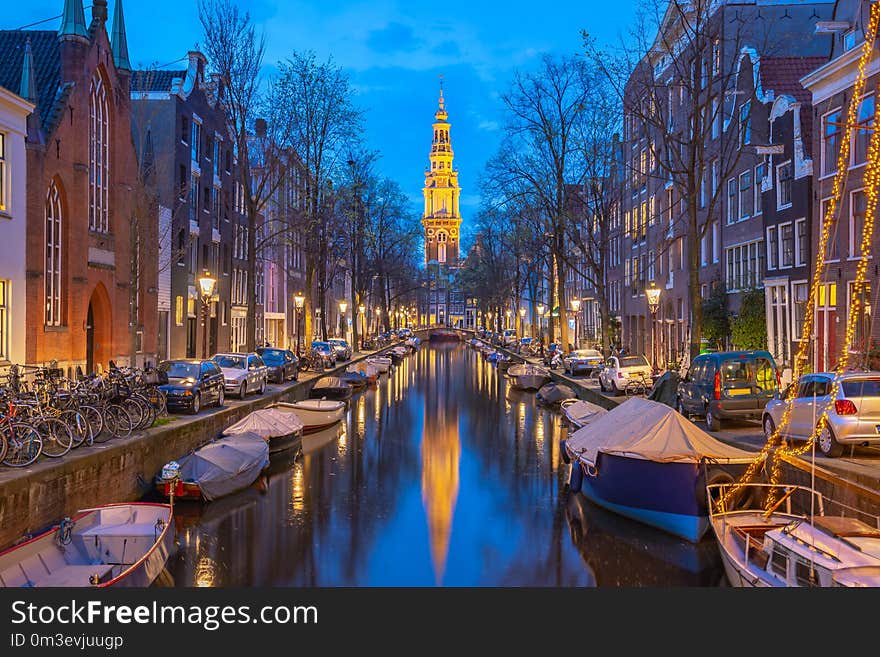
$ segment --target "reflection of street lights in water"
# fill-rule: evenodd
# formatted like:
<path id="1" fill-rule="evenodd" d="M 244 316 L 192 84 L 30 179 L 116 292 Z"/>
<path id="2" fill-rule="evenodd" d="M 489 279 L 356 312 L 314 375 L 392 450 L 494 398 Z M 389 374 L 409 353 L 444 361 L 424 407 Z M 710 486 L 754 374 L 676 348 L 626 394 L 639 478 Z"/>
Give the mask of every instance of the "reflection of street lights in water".
<path id="1" fill-rule="evenodd" d="M 656 287 L 655 281 L 652 281 L 650 287 L 645 290 L 646 297 L 651 315 L 651 331 L 652 353 L 652 367 L 655 373 L 658 369 L 657 362 L 657 355 L 655 334 L 656 326 L 656 316 L 659 306 L 659 302 L 661 293 L 661 289 Z"/>
<path id="2" fill-rule="evenodd" d="M 208 326 L 209 305 L 214 294 L 217 282 L 215 278 L 211 276 L 207 269 L 203 275 L 198 279 L 200 291 L 203 317 L 202 323 L 203 329 L 203 353 L 202 358 L 207 360 Z"/>

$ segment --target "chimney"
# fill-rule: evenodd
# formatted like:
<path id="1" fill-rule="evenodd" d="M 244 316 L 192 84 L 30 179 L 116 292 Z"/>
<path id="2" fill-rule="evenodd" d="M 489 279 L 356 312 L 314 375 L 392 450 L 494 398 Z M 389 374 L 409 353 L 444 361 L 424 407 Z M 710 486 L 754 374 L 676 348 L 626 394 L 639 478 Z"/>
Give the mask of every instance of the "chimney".
<path id="1" fill-rule="evenodd" d="M 256 136 L 261 138 L 265 138 L 267 133 L 267 124 L 265 118 L 257 118 L 255 121 L 255 128 Z"/>
<path id="2" fill-rule="evenodd" d="M 107 20 L 107 0 L 93 0 L 92 17 L 93 22 L 100 22 L 101 24 L 105 24 Z"/>

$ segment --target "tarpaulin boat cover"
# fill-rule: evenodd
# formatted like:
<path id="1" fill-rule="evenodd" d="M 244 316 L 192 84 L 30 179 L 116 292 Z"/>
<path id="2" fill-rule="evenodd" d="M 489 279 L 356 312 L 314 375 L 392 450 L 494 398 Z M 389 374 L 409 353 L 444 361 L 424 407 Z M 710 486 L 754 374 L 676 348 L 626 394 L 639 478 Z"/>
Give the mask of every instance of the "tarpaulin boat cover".
<path id="1" fill-rule="evenodd" d="M 581 424 L 588 422 L 593 422 L 600 417 L 608 412 L 608 410 L 590 402 L 585 400 L 580 400 L 565 407 L 564 412 L 571 418 Z"/>
<path id="2" fill-rule="evenodd" d="M 181 479 L 198 483 L 205 498 L 211 500 L 241 489 L 253 483 L 269 461 L 269 445 L 260 435 L 252 433 L 241 433 L 233 436 L 223 437 L 178 460 Z"/>
<path id="3" fill-rule="evenodd" d="M 752 462 L 755 454 L 720 442 L 673 409 L 661 403 L 641 398 L 634 397 L 573 433 L 566 443 L 570 453 L 589 463 L 595 463 L 598 452 L 660 462 L 699 462 L 704 458 L 727 462 Z"/>
<path id="4" fill-rule="evenodd" d="M 659 377 L 653 387 L 648 397 L 648 399 L 662 403 L 672 408 L 676 407 L 678 388 L 680 377 L 676 371 L 669 370 Z"/>
<path id="5" fill-rule="evenodd" d="M 540 400 L 548 404 L 553 404 L 558 403 L 566 399 L 570 399 L 576 397 L 572 388 L 564 384 L 560 384 L 552 382 L 541 387 L 537 394 Z"/>
<path id="6" fill-rule="evenodd" d="M 236 423 L 224 430 L 224 435 L 230 435 L 251 432 L 263 437 L 267 442 L 270 438 L 286 436 L 303 430 L 304 424 L 295 413 L 285 412 L 270 408 L 255 411 L 246 416 Z"/>

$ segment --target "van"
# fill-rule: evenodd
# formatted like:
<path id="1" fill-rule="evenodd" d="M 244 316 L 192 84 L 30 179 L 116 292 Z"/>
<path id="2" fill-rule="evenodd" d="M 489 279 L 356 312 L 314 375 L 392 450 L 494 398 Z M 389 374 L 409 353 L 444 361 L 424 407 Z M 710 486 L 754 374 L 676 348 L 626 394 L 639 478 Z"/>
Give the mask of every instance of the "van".
<path id="1" fill-rule="evenodd" d="M 771 353 L 760 350 L 707 353 L 696 357 L 678 387 L 677 410 L 684 415 L 696 415 L 704 417 L 709 431 L 721 430 L 721 421 L 728 419 L 744 419 L 761 420 L 765 406 L 779 391 L 780 373 Z"/>

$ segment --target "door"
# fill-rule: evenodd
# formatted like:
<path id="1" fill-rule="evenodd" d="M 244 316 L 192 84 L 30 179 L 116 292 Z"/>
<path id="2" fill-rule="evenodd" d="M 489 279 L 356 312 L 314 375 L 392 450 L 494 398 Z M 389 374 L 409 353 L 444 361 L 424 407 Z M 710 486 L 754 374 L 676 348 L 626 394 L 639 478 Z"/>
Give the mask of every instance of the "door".
<path id="1" fill-rule="evenodd" d="M 186 358 L 196 358 L 196 335 L 197 321 L 195 317 L 187 317 Z"/>
<path id="2" fill-rule="evenodd" d="M 700 398 L 700 389 L 703 373 L 706 367 L 706 359 L 697 358 L 693 363 L 687 374 L 685 381 L 681 387 L 682 391 L 682 402 L 686 410 L 694 411 L 697 410 L 702 411 L 702 402 Z"/>
<path id="3" fill-rule="evenodd" d="M 837 283 L 827 283 L 818 288 L 816 308 L 816 333 L 817 337 L 816 348 L 816 371 L 829 371 L 833 369 L 837 360 L 836 352 L 837 296 Z"/>
<path id="4" fill-rule="evenodd" d="M 87 317 L 86 342 L 86 373 L 91 374 L 94 370 L 94 315 L 91 301 L 88 306 Z"/>

